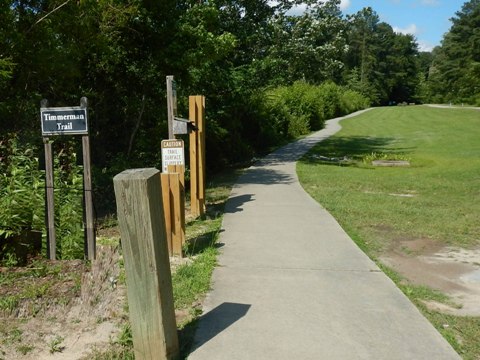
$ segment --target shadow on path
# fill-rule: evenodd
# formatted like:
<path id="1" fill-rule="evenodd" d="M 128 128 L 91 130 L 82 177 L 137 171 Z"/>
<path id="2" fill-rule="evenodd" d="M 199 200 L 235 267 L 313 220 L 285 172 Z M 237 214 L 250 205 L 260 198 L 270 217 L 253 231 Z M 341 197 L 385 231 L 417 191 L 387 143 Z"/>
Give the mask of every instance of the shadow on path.
<path id="1" fill-rule="evenodd" d="M 225 206 L 224 212 L 227 213 L 235 213 L 243 211 L 242 207 L 241 206 L 246 203 L 251 201 L 255 201 L 252 194 L 243 194 L 245 195 L 241 195 L 230 197 L 227 202 Z"/>
<path id="2" fill-rule="evenodd" d="M 192 351 L 200 347 L 222 332 L 247 314 L 251 306 L 250 304 L 245 304 L 225 302 L 203 315 L 199 319 L 199 324 L 203 325 L 202 331 L 197 331 L 198 336 L 195 343 L 193 345 Z"/>
<path id="3" fill-rule="evenodd" d="M 294 177 L 281 171 L 269 168 L 264 168 L 254 167 L 247 170 L 243 176 L 238 179 L 237 184 L 258 184 L 262 185 L 281 184 L 291 184 L 295 181 Z"/>

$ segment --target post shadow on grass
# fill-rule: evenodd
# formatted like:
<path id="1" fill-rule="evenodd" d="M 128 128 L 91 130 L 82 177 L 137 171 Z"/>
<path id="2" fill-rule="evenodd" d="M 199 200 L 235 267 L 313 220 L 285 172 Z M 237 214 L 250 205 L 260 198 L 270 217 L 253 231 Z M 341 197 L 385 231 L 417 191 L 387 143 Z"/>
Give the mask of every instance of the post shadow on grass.
<path id="1" fill-rule="evenodd" d="M 219 230 L 211 231 L 200 235 L 196 237 L 189 240 L 186 244 L 184 250 L 185 254 L 188 254 L 189 256 L 193 256 L 197 255 L 201 253 L 206 249 L 212 247 L 220 248 L 225 245 L 222 243 L 215 242 L 219 233 L 225 231 L 222 229 Z"/>
<path id="2" fill-rule="evenodd" d="M 187 357 L 189 353 L 199 348 L 239 320 L 247 314 L 251 306 L 250 304 L 245 304 L 225 302 L 215 308 L 199 317 L 199 318 L 185 326 L 179 333 L 180 345 L 181 347 L 182 359 Z"/>
<path id="3" fill-rule="evenodd" d="M 346 157 L 350 159 L 359 160 L 361 159 L 366 155 L 374 153 L 402 154 L 411 153 L 415 147 L 393 147 L 390 145 L 397 140 L 396 138 L 388 137 L 349 136 L 351 137 L 332 137 L 320 143 L 314 147 L 313 153 L 328 158 L 341 158 Z M 307 163 L 329 163 L 317 157 L 307 155 L 301 160 Z M 332 165 L 338 165 L 337 163 L 331 162 Z"/>

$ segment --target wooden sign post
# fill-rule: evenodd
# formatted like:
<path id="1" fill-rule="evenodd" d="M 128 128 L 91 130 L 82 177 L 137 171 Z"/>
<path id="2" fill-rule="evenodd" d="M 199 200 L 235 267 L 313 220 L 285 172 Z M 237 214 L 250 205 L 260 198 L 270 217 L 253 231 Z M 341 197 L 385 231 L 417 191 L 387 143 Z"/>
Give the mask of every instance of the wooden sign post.
<path id="1" fill-rule="evenodd" d="M 124 256 L 130 319 L 134 349 L 136 359 L 162 360 L 175 359 L 179 351 L 178 339 L 176 325 L 171 275 L 163 214 L 160 180 L 160 174 L 158 170 L 150 168 L 127 170 L 114 177 L 114 184 L 122 246 Z"/>
<path id="2" fill-rule="evenodd" d="M 68 135 L 82 135 L 83 160 L 84 170 L 84 184 L 85 224 L 84 229 L 86 241 L 85 250 L 85 257 L 92 261 L 96 256 L 96 242 L 94 230 L 91 176 L 90 146 L 89 141 L 87 116 L 88 99 L 82 96 L 79 107 L 61 107 L 49 108 L 47 99 L 41 101 L 40 113 L 42 132 L 44 142 L 46 166 L 46 200 L 47 234 L 48 244 L 47 249 L 49 259 L 53 260 L 56 259 L 56 237 L 54 221 L 54 178 L 52 149 L 49 136 Z"/>
<path id="3" fill-rule="evenodd" d="M 96 239 L 94 226 L 93 207 L 92 186 L 91 165 L 89 134 L 82 134 L 83 168 L 84 166 L 84 193 L 85 215 L 85 221 L 86 251 L 86 257 L 90 260 L 96 259 Z M 81 97 L 81 107 L 87 111 L 88 101 L 86 97 Z"/>

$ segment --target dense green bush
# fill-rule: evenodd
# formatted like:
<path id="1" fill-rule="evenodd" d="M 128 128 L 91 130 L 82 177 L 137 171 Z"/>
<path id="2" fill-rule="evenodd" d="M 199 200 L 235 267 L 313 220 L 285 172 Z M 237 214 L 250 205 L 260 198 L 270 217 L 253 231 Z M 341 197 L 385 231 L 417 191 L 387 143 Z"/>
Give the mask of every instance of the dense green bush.
<path id="1" fill-rule="evenodd" d="M 341 111 L 340 115 L 344 115 L 352 113 L 359 110 L 364 109 L 370 106 L 369 100 L 359 93 L 355 91 L 348 89 L 343 89 L 340 94 L 340 111 Z"/>
<path id="2" fill-rule="evenodd" d="M 290 86 L 283 86 L 272 89 L 266 91 L 266 108 L 272 127 L 271 131 L 276 132 L 278 135 L 288 139 L 297 137 L 306 134 L 310 131 L 318 130 L 324 127 L 325 121 L 334 117 L 350 113 L 369 106 L 367 99 L 359 93 L 351 90 L 346 89 L 330 82 L 317 86 L 308 84 L 305 82 L 296 82 Z"/>
<path id="3" fill-rule="evenodd" d="M 83 198 L 83 182 L 82 167 L 77 164 L 77 156 L 72 143 L 66 142 L 59 145 L 54 154 L 54 178 L 55 218 L 55 223 L 57 243 L 58 247 L 57 251 L 61 259 L 74 259 L 83 258 L 84 252 L 83 212 L 82 200 Z"/>
<path id="4" fill-rule="evenodd" d="M 36 150 L 32 147 L 20 146 L 17 136 L 10 134 L 0 141 L 0 237 L 5 239 L 14 236 L 19 235 L 26 230 L 41 230 L 43 227 L 43 218 L 44 200 L 43 200 L 44 188 L 43 177 L 40 172 L 38 158 L 34 156 Z"/>
<path id="5" fill-rule="evenodd" d="M 45 221 L 45 176 L 44 171 L 39 169 L 38 149 L 32 146 L 21 145 L 17 135 L 11 134 L 0 141 L 0 245 L 8 247 L 13 238 L 27 231 L 33 230 L 43 232 L 44 240 L 46 236 Z M 59 257 L 63 259 L 83 258 L 84 246 L 82 223 L 82 168 L 76 164 L 76 157 L 73 147 L 67 145 L 54 152 L 55 223 Z"/>

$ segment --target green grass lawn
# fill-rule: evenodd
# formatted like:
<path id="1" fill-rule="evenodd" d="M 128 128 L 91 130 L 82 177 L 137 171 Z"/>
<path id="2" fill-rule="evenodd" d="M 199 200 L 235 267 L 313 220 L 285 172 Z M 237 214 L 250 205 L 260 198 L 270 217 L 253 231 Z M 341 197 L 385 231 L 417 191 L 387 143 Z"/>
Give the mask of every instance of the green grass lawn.
<path id="1" fill-rule="evenodd" d="M 379 251 L 384 250 L 394 238 L 403 237 L 413 238 L 426 237 L 451 245 L 472 246 L 480 243 L 480 115 L 480 110 L 440 109 L 417 106 L 413 107 L 395 107 L 374 109 L 362 115 L 342 122 L 343 129 L 335 136 L 321 143 L 298 164 L 297 170 L 303 186 L 311 195 L 335 216 L 342 226 L 355 232 L 369 244 L 370 248 Z M 410 160 L 411 167 L 382 168 L 370 166 L 371 157 L 384 157 Z M 329 157 L 346 157 L 356 160 L 346 166 L 318 161 L 318 155 Z"/>
<path id="2" fill-rule="evenodd" d="M 391 248 L 395 241 L 428 238 L 441 244 L 468 248 L 478 246 L 480 242 L 480 111 L 463 109 L 438 109 L 421 106 L 379 108 L 342 122 L 343 129 L 334 136 L 319 144 L 296 165 L 301 184 L 308 193 L 330 212 L 364 251 L 374 259 Z M 448 298 L 437 292 L 422 286 L 415 286 L 403 280 L 400 275 L 379 263 L 381 267 L 444 336 L 464 359 L 480 359 L 480 318 L 451 316 L 428 310 L 422 301 L 432 299 L 448 302 Z M 373 167 L 370 160 L 377 158 L 383 159 L 410 160 L 411 167 Z M 327 158 L 343 159 L 347 161 L 326 161 Z"/>

